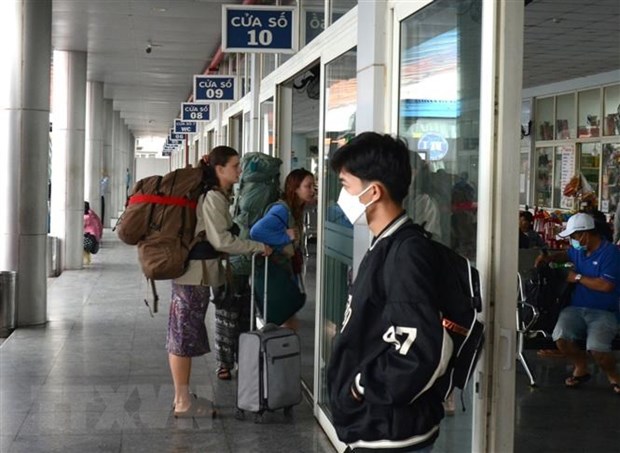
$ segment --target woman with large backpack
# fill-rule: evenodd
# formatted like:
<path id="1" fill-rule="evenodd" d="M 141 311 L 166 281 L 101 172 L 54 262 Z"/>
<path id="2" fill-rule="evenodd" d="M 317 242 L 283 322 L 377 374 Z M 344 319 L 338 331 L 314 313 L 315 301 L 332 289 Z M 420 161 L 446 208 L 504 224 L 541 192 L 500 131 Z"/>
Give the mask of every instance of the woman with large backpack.
<path id="1" fill-rule="evenodd" d="M 202 356 L 210 351 L 205 322 L 206 313 L 211 294 L 210 288 L 219 288 L 225 284 L 226 274 L 221 258 L 227 254 L 271 253 L 271 248 L 259 242 L 240 239 L 234 233 L 233 222 L 229 212 L 231 188 L 239 179 L 240 172 L 238 152 L 228 146 L 217 146 L 200 163 L 204 173 L 206 193 L 199 198 L 196 213 L 197 219 L 196 236 L 202 235 L 203 239 L 190 253 L 189 266 L 183 275 L 172 282 L 172 297 L 169 316 L 167 343 L 169 362 L 175 390 L 174 407 L 174 417 L 194 417 L 207 416 L 211 414 L 210 406 L 206 400 L 190 394 L 189 387 L 192 357 Z"/>
<path id="2" fill-rule="evenodd" d="M 274 285 L 271 278 L 268 290 L 268 319 L 272 320 L 272 316 L 278 316 L 284 309 L 283 325 L 294 330 L 298 329 L 298 321 L 294 314 L 295 300 L 301 296 L 298 292 L 300 285 L 303 289 L 302 275 L 303 255 L 300 244 L 303 233 L 303 224 L 304 208 L 315 199 L 315 179 L 312 173 L 302 168 L 291 171 L 285 180 L 284 191 L 281 200 L 271 205 L 263 217 L 254 224 L 250 231 L 250 238 L 268 244 L 274 248 L 274 253 L 270 258 L 270 272 L 272 266 L 284 279 L 288 278 L 294 281 L 296 285 L 287 285 L 288 281 L 278 282 Z M 276 292 L 279 288 L 283 289 L 287 288 L 296 293 L 277 297 Z M 301 305 L 306 300 L 304 295 Z"/>

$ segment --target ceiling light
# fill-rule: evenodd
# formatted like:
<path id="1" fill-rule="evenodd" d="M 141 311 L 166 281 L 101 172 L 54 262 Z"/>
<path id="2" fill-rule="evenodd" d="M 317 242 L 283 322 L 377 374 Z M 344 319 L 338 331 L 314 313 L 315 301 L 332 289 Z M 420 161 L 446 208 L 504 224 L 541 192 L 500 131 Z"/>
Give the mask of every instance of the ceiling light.
<path id="1" fill-rule="evenodd" d="M 167 8 L 159 7 L 153 7 L 152 10 L 153 12 L 157 12 L 162 13 L 167 11 Z"/>

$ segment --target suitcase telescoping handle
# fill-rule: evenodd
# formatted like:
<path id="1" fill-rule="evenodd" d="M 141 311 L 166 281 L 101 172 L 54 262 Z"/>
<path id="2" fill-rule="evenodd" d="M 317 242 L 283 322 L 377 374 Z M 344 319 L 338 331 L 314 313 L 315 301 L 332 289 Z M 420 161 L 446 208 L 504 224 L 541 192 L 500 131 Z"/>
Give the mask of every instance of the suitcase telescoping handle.
<path id="1" fill-rule="evenodd" d="M 251 301 L 250 324 L 250 330 L 254 330 L 255 326 L 255 307 L 256 303 L 255 294 L 255 276 L 256 260 L 257 256 L 263 256 L 263 252 L 259 252 L 252 255 L 251 266 L 250 286 L 251 294 Z M 265 325 L 267 322 L 267 296 L 268 274 L 268 256 L 264 256 L 265 261 L 264 265 L 265 269 L 264 274 L 264 282 L 263 305 L 263 311 L 262 311 L 264 323 Z"/>

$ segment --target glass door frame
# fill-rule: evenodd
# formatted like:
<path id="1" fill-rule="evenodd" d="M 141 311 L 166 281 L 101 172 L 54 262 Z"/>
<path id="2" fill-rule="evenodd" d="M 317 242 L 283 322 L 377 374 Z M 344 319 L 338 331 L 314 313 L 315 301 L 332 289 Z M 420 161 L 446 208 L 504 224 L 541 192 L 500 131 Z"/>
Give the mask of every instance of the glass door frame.
<path id="1" fill-rule="evenodd" d="M 357 7 L 355 7 L 322 33 L 311 45 L 301 48 L 294 57 L 280 65 L 260 82 L 259 104 L 273 96 L 274 108 L 274 155 L 284 160 L 284 153 L 290 153 L 291 122 L 287 118 L 287 112 L 291 112 L 290 99 L 290 90 L 286 85 L 295 74 L 316 63 L 320 63 L 321 92 L 319 102 L 319 137 L 324 137 L 325 133 L 324 119 L 325 97 L 325 65 L 357 45 Z M 341 452 L 347 447 L 339 441 L 334 428 L 329 419 L 320 408 L 315 397 L 313 404 L 314 415 L 334 446 Z M 320 326 L 323 304 L 323 282 L 321 277 L 323 270 L 322 255 L 317 253 L 317 264 L 315 325 Z M 321 329 L 315 329 L 314 347 L 315 351 L 313 395 L 317 395 L 319 390 L 320 361 L 319 357 Z M 319 196 L 317 231 L 323 229 L 323 201 Z M 324 193 L 324 181 L 323 166 L 319 164 L 318 181 L 318 194 Z M 322 250 L 324 243 L 320 233 L 317 238 L 317 250 Z M 325 157 L 323 147 L 319 145 L 319 162 Z M 282 166 L 282 175 L 287 173 L 286 165 Z"/>
<path id="2" fill-rule="evenodd" d="M 523 2 L 487 2 L 482 0 L 481 29 L 479 163 L 479 185 L 476 265 L 480 273 L 487 335 L 485 347 L 472 379 L 476 391 L 473 397 L 471 452 L 512 451 L 514 444 L 514 425 L 516 346 L 513 339 L 516 335 L 514 322 L 516 295 L 507 285 L 490 284 L 494 282 L 514 281 L 517 273 L 516 251 L 509 246 L 517 236 L 518 188 L 518 173 L 510 170 L 518 167 L 520 156 L 519 128 L 513 124 L 520 124 L 523 42 Z M 432 2 L 428 1 L 405 2 L 401 0 L 390 0 L 387 7 L 393 9 L 391 61 L 389 71 L 391 75 L 390 133 L 397 134 L 399 122 L 399 97 L 400 23 Z M 515 173 L 502 179 L 503 184 L 493 175 Z M 496 301 L 492 309 L 490 300 Z"/>
<path id="3" fill-rule="evenodd" d="M 323 163 L 326 157 L 321 137 L 325 137 L 326 77 L 326 65 L 353 48 L 357 46 L 357 6 L 321 34 L 310 47 L 313 51 L 308 53 L 302 60 L 306 62 L 319 61 L 321 85 L 319 105 L 319 162 Z M 319 405 L 317 397 L 320 391 L 321 368 L 320 359 L 323 320 L 321 316 L 325 302 L 322 297 L 324 284 L 323 279 L 324 258 L 321 252 L 324 248 L 324 240 L 323 235 L 319 234 L 317 240 L 317 250 L 316 285 L 317 305 L 315 313 L 314 376 L 314 386 L 313 390 L 314 400 L 314 414 L 323 429 L 339 452 L 343 451 L 347 447 L 338 440 L 335 430 L 329 418 Z M 324 201 L 322 195 L 325 191 L 325 181 L 324 166 L 319 164 L 318 175 L 318 187 L 319 199 L 317 221 L 317 231 L 322 231 L 324 224 Z M 289 131 L 282 130 L 278 121 L 280 114 L 276 114 L 276 129 L 278 136 L 286 135 Z M 282 107 L 276 91 L 276 104 L 278 110 Z M 275 140 L 278 145 L 281 140 Z M 308 50 L 307 46 L 304 50 Z"/>

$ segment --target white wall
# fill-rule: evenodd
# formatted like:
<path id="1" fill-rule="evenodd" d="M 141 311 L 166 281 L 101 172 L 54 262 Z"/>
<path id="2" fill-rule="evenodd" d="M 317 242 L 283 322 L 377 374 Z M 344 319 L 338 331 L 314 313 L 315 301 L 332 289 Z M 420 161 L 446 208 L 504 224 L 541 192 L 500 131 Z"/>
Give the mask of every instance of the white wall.
<path id="1" fill-rule="evenodd" d="M 136 174 L 134 182 L 146 177 L 154 175 L 164 175 L 170 171 L 170 166 L 168 158 L 143 158 L 141 157 L 136 159 Z"/>

